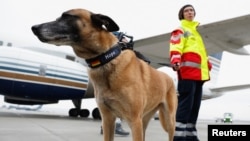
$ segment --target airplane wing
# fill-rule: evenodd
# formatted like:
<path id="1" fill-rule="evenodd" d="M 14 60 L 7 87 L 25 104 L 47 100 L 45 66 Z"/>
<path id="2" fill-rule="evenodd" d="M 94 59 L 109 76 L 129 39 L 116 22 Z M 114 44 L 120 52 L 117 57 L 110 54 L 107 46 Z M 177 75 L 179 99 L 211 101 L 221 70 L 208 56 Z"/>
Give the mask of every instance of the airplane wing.
<path id="1" fill-rule="evenodd" d="M 208 52 L 208 54 L 212 54 L 217 53 L 224 51 L 232 52 L 232 53 L 245 55 L 249 54 L 242 46 L 250 44 L 250 14 L 248 15 L 242 16 L 222 21 L 212 23 L 204 25 L 201 25 L 198 29 L 202 36 Z M 169 63 L 169 45 L 170 33 L 166 33 L 159 35 L 155 36 L 138 40 L 135 41 L 134 48 L 135 50 L 139 51 L 151 60 L 151 65 L 155 68 L 159 68 L 165 63 Z"/>
<path id="2" fill-rule="evenodd" d="M 243 84 L 241 85 L 235 85 L 231 86 L 219 87 L 210 88 L 211 91 L 214 92 L 218 92 L 216 93 L 220 92 L 224 92 L 225 93 L 226 92 L 239 90 L 248 89 L 250 88 L 250 84 Z"/>

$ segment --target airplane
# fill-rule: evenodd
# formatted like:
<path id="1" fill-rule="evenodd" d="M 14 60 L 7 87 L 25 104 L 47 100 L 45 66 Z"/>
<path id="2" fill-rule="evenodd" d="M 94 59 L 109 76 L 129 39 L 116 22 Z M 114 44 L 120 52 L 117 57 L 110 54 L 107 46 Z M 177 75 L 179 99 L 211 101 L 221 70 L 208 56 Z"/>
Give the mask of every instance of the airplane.
<path id="1" fill-rule="evenodd" d="M 75 61 L 76 56 L 55 56 L 59 52 L 55 51 L 51 51 L 51 49 L 56 47 L 51 47 L 42 53 L 42 49 L 37 50 L 33 48 L 24 48 L 6 47 L 0 46 L 0 94 L 4 95 L 5 102 L 28 105 L 57 103 L 60 100 L 72 100 L 75 106 L 76 107 L 69 110 L 69 116 L 76 117 L 80 115 L 82 117 L 88 117 L 90 113 L 87 109 L 80 109 L 81 107 L 82 99 L 90 98 L 94 98 L 93 88 L 87 76 L 86 66 L 79 60 Z M 250 31 L 245 29 L 250 28 L 250 15 L 248 15 L 200 26 L 199 30 L 204 37 L 204 41 L 206 45 L 209 55 L 222 52 L 223 51 L 228 51 L 237 54 L 246 55 L 250 54 L 244 49 L 244 45 L 250 44 Z M 140 52 L 146 56 L 151 60 L 151 65 L 155 68 L 165 72 L 171 75 L 175 83 L 177 83 L 177 79 L 171 68 L 167 67 L 169 58 L 168 54 L 170 33 L 164 34 L 147 38 L 136 40 L 134 44 L 134 49 Z M 218 74 L 220 63 L 220 59 L 213 57 L 209 57 L 213 60 L 212 81 L 204 86 L 204 99 L 216 97 L 219 94 L 215 95 L 216 89 L 211 89 L 211 84 L 215 79 Z M 94 108 L 92 112 L 93 119 L 94 118 L 100 119 L 98 108 Z M 59 46 L 57 50 L 61 50 Z"/>
<path id="2" fill-rule="evenodd" d="M 80 63 L 76 62 L 56 56 L 34 51 L 30 49 L 18 48 L 16 47 L 0 46 L 0 94 L 4 95 L 4 101 L 8 103 L 20 104 L 25 105 L 36 105 L 57 103 L 60 100 L 71 100 L 76 107 L 69 110 L 69 116 L 76 117 L 79 115 L 82 117 L 86 117 L 89 116 L 89 112 L 86 108 L 81 110 L 81 99 L 86 98 L 93 97 L 93 89 L 89 88 L 89 81 L 86 67 Z"/>

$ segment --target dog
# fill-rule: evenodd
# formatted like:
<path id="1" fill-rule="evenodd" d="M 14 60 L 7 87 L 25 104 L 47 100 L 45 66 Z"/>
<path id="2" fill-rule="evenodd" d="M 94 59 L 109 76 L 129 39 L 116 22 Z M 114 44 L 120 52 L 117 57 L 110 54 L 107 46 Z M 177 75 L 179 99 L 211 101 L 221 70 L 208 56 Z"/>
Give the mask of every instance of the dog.
<path id="1" fill-rule="evenodd" d="M 102 119 L 103 135 L 104 141 L 114 141 L 115 118 L 118 117 L 126 121 L 131 129 L 133 141 L 144 141 L 146 129 L 150 121 L 156 112 L 159 111 L 159 119 L 163 128 L 168 134 L 169 141 L 172 141 L 175 133 L 175 120 L 177 105 L 177 93 L 172 79 L 166 74 L 155 69 L 145 62 L 137 58 L 135 54 L 132 50 L 124 50 L 122 51 L 117 38 L 111 33 L 119 30 L 119 26 L 108 16 L 101 14 L 97 14 L 85 9 L 72 9 L 63 13 L 60 17 L 53 21 L 32 26 L 31 29 L 41 42 L 57 45 L 67 45 L 72 47 L 76 55 L 84 59 L 88 65 L 88 74 L 94 88 L 94 94 Z"/>

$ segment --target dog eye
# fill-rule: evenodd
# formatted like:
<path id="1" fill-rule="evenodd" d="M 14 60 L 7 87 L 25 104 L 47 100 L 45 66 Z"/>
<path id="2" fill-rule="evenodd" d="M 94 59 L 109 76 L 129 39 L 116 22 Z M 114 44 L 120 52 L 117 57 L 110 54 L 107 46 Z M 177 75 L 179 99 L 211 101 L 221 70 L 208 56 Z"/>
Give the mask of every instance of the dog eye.
<path id="1" fill-rule="evenodd" d="M 76 20 L 77 16 L 72 15 L 65 13 L 63 13 L 61 17 L 57 18 L 56 21 L 59 21 L 68 22 Z"/>
<path id="2" fill-rule="evenodd" d="M 71 15 L 67 13 L 63 13 L 61 17 L 61 18 L 66 19 L 73 19 L 77 18 L 77 16 Z"/>

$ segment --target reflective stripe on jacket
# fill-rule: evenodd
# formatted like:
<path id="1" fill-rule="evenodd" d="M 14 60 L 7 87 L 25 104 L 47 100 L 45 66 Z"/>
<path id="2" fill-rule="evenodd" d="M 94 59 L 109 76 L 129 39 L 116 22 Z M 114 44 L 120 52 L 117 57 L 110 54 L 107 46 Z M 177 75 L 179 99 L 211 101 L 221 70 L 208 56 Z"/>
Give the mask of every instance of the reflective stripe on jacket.
<path id="1" fill-rule="evenodd" d="M 210 79 L 209 72 L 210 71 L 212 66 L 208 59 L 208 58 L 204 44 L 202 38 L 199 33 L 196 29 L 199 24 L 198 22 L 193 21 L 181 20 L 181 27 L 176 29 L 171 33 L 170 44 L 170 62 L 173 66 L 176 62 L 180 64 L 180 68 L 179 73 L 181 76 L 178 78 L 185 79 L 196 80 L 200 80 L 205 81 Z"/>

